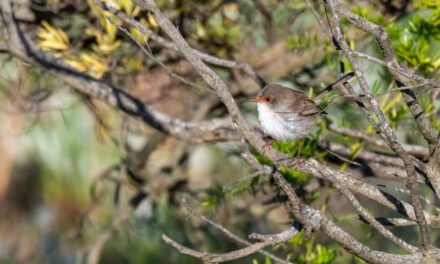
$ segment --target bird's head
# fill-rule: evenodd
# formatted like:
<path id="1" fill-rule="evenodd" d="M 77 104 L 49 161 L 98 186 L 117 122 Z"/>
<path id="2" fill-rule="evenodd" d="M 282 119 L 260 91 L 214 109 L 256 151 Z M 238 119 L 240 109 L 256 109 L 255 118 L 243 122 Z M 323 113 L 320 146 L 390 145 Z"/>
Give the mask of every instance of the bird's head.
<path id="1" fill-rule="evenodd" d="M 268 106 L 271 108 L 275 108 L 287 98 L 282 98 L 287 95 L 285 90 L 290 90 L 290 89 L 283 87 L 279 85 L 269 85 L 260 91 L 260 92 L 257 97 L 250 99 L 251 102 L 254 102 L 258 104 L 263 104 Z"/>

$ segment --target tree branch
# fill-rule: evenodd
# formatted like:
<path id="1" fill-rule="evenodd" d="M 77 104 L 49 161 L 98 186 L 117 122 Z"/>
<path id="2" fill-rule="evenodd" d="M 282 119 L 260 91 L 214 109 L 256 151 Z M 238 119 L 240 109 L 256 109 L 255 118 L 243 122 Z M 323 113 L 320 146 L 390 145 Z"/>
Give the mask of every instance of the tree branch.
<path id="1" fill-rule="evenodd" d="M 121 89 L 104 83 L 85 74 L 79 72 L 66 65 L 61 61 L 54 58 L 39 49 L 19 28 L 14 18 L 8 1 L 2 1 L 2 17 L 6 26 L 4 30 L 7 31 L 7 41 L 8 51 L 19 59 L 36 66 L 41 67 L 54 75 L 68 84 L 76 90 L 91 97 L 102 101 L 116 108 L 132 117 L 153 127 L 162 132 L 187 141 L 199 143 L 204 142 L 224 140 L 240 140 L 241 136 L 232 123 L 230 118 L 217 118 L 205 121 L 197 122 L 188 122 L 175 118 L 155 109 L 151 105 L 145 104 L 138 99 L 130 95 Z M 258 130 L 253 129 L 254 132 Z"/>
<path id="2" fill-rule="evenodd" d="M 207 223 L 214 228 L 218 230 L 232 240 L 239 243 L 240 244 L 248 246 L 252 245 L 253 244 L 235 235 L 220 224 L 216 223 L 210 219 L 199 213 L 185 203 L 187 202 L 185 201 L 184 200 L 183 205 L 192 215 L 194 215 L 202 220 Z M 286 260 L 281 259 L 278 257 L 264 250 L 259 250 L 260 253 L 279 263 L 286 264 L 292 264 L 292 263 Z"/>
<path id="3" fill-rule="evenodd" d="M 155 32 L 147 28 L 140 23 L 134 19 L 127 16 L 122 12 L 104 3 L 99 0 L 93 0 L 93 2 L 103 9 L 109 11 L 124 22 L 134 27 L 147 36 L 163 47 L 174 50 L 178 50 L 176 44 L 162 37 Z M 243 63 L 239 63 L 235 61 L 219 58 L 209 54 L 193 49 L 197 56 L 204 61 L 213 65 L 228 68 L 238 69 L 242 70 L 247 74 L 253 78 L 254 80 L 259 81 L 260 76 L 254 71 L 250 65 Z M 141 6 L 142 2 L 136 3 L 136 1 L 132 1 Z"/>
<path id="4" fill-rule="evenodd" d="M 440 82 L 432 79 L 425 79 L 404 69 L 398 64 L 394 50 L 390 39 L 384 28 L 371 22 L 366 20 L 352 12 L 342 4 L 335 2 L 336 11 L 342 16 L 348 19 L 350 23 L 371 34 L 375 37 L 381 48 L 384 58 L 385 64 L 392 66 L 388 68 L 390 72 L 398 84 L 402 83 L 409 86 L 415 82 L 422 83 L 426 83 L 428 87 L 435 88 L 440 87 Z M 438 142 L 437 136 L 418 101 L 415 93 L 409 89 L 401 91 L 404 99 L 407 104 L 422 135 L 429 143 L 430 147 Z M 405 76 L 402 72 L 406 72 Z"/>
<path id="5" fill-rule="evenodd" d="M 195 69 L 212 89 L 216 92 L 220 99 L 225 105 L 233 120 L 237 125 L 240 131 L 247 140 L 262 154 L 263 141 L 258 137 L 252 134 L 247 124 L 243 119 L 239 110 L 236 105 L 225 84 L 211 69 L 207 67 L 197 55 L 189 46 L 172 23 L 158 8 L 153 0 L 134 0 L 134 2 L 152 12 L 156 21 L 163 31 L 169 36 L 179 49 L 187 60 L 192 64 Z M 277 184 L 283 191 L 287 195 L 291 205 L 292 211 L 301 223 L 305 224 L 309 223 L 299 209 L 303 206 L 291 187 L 279 173 L 275 172 L 273 176 L 274 179 Z M 280 153 L 271 148 L 266 153 L 271 159 L 281 155 Z M 362 248 L 353 248 L 350 243 L 348 244 L 344 244 L 352 250 L 356 250 L 356 254 L 358 254 L 364 258 L 366 255 L 358 251 Z M 334 240 L 341 244 L 343 242 L 335 236 Z M 376 262 L 381 262 L 380 258 L 374 258 Z"/>
<path id="6" fill-rule="evenodd" d="M 336 10 L 336 4 L 335 0 L 327 0 L 326 3 L 330 13 L 330 23 L 335 40 L 346 56 L 352 66 L 358 80 L 359 80 L 360 86 L 370 107 L 380 122 L 378 126 L 387 143 L 390 147 L 403 161 L 408 174 L 407 181 L 408 186 L 411 192 L 411 200 L 414 207 L 417 221 L 420 229 L 422 241 L 422 246 L 426 249 L 431 248 L 431 240 L 429 236 L 429 231 L 425 216 L 423 213 L 423 208 L 420 200 L 415 167 L 413 162 L 407 152 L 402 147 L 398 141 L 388 121 L 380 109 L 378 102 L 371 93 L 369 86 L 363 74 L 360 70 L 360 67 L 353 54 L 350 48 L 343 38 L 339 22 L 338 14 Z M 371 114 L 363 112 L 368 116 Z M 350 91 L 354 95 L 354 90 Z"/>
<path id="7" fill-rule="evenodd" d="M 387 144 L 381 139 L 365 133 L 361 131 L 355 130 L 349 128 L 343 127 L 338 126 L 334 124 L 329 125 L 329 130 L 330 130 L 339 134 L 363 140 L 366 142 L 382 148 L 389 148 L 388 144 Z M 424 157 L 428 155 L 428 149 L 424 147 L 416 145 L 411 145 L 407 144 L 402 147 L 409 153 L 415 156 L 420 157 Z"/>
<path id="8" fill-rule="evenodd" d="M 254 243 L 244 248 L 237 250 L 225 253 L 219 254 L 215 254 L 203 252 L 203 253 L 186 247 L 181 245 L 165 235 L 162 236 L 162 239 L 183 254 L 189 255 L 203 260 L 205 261 L 217 263 L 239 259 L 250 255 L 268 246 L 275 245 L 289 240 L 293 238 L 300 230 L 293 226 L 288 229 L 280 233 L 271 235 L 266 237 L 260 242 Z M 262 239 L 262 236 L 258 237 Z"/>

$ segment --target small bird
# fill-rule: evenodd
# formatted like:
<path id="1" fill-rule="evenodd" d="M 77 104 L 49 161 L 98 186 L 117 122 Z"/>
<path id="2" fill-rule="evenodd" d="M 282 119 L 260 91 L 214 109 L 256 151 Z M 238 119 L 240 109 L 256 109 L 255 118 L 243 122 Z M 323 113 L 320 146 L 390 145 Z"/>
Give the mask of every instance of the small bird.
<path id="1" fill-rule="evenodd" d="M 286 141 L 302 139 L 308 136 L 312 131 L 315 125 L 315 121 L 319 115 L 326 113 L 318 104 L 322 96 L 327 93 L 340 84 L 345 83 L 355 75 L 351 72 L 344 75 L 316 95 L 313 99 L 309 99 L 304 93 L 275 84 L 266 85 L 259 93 L 257 97 L 250 100 L 252 102 L 256 102 L 257 106 L 259 121 L 263 131 L 275 140 Z"/>

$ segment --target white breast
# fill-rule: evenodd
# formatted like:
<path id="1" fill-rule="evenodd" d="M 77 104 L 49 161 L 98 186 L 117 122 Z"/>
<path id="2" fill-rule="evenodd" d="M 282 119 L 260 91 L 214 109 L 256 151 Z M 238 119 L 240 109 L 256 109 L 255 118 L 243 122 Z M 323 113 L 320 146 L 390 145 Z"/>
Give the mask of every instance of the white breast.
<path id="1" fill-rule="evenodd" d="M 264 132 L 269 135 L 273 138 L 277 140 L 286 141 L 303 138 L 309 135 L 314 125 L 314 118 L 308 117 L 304 117 L 290 113 L 288 114 L 288 118 L 286 118 L 286 114 L 282 115 L 275 112 L 265 103 L 258 103 L 257 105 L 258 113 L 260 124 Z"/>

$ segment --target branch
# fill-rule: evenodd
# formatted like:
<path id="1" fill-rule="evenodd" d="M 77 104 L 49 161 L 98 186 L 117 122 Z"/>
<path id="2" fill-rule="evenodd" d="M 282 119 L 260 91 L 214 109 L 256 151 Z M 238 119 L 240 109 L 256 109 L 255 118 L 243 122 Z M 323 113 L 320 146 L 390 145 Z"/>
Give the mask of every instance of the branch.
<path id="1" fill-rule="evenodd" d="M 313 174 L 320 174 L 320 178 L 326 179 L 338 185 L 342 181 L 347 188 L 351 188 L 373 199 L 378 199 L 378 201 L 391 208 L 394 206 L 397 211 L 404 212 L 408 209 L 412 211 L 412 215 L 414 215 L 411 205 L 399 200 L 393 196 L 361 181 L 356 180 L 351 177 L 347 178 L 341 178 L 342 171 L 337 173 L 332 169 L 327 166 L 327 171 L 320 172 L 318 171 L 308 171 Z M 378 251 L 374 251 L 357 241 L 347 233 L 338 227 L 318 211 L 314 211 L 322 219 L 319 226 L 322 227 L 318 230 L 322 231 L 349 251 L 357 250 L 355 254 L 369 261 L 377 263 L 394 263 L 395 260 L 389 262 L 381 260 L 386 254 L 387 258 L 391 256 L 386 253 Z M 374 223 L 378 229 L 381 229 L 381 232 L 387 232 L 386 236 L 393 240 L 407 250 L 415 253 L 412 255 L 406 255 L 397 261 L 404 263 L 407 259 L 422 257 L 417 253 L 415 252 L 416 248 L 405 243 L 405 242 L 391 234 L 383 229 L 377 221 L 369 217 L 370 221 Z M 257 170 L 263 171 L 270 176 L 273 172 L 273 168 L 261 164 L 248 152 L 244 152 L 241 156 L 252 166 Z M 305 164 L 300 169 L 318 167 L 319 165 L 316 160 L 311 163 Z M 362 214 L 365 215 L 365 211 L 361 208 L 357 207 L 358 210 L 363 211 Z M 307 207 L 302 209 L 308 208 L 308 210 L 315 210 Z"/>
<path id="2" fill-rule="evenodd" d="M 373 263 L 381 263 L 385 264 L 394 263 L 423 263 L 422 261 L 423 257 L 421 253 L 417 252 L 410 255 L 399 255 L 391 254 L 380 251 L 376 251 L 371 249 L 359 242 L 355 239 L 349 234 L 344 231 L 337 226 L 326 217 L 322 216 L 321 226 L 320 231 L 322 231 L 326 234 L 332 239 L 336 241 L 343 246 L 346 250 L 354 252 L 359 256 L 368 262 Z"/>
<path id="3" fill-rule="evenodd" d="M 355 50 L 353 50 L 353 55 L 358 56 L 356 57 L 362 58 L 373 63 L 386 67 L 390 70 L 398 71 L 400 74 L 408 78 L 415 78 L 415 79 L 420 81 L 419 83 L 423 84 L 424 86 L 429 85 L 431 89 L 432 88 L 438 88 L 438 87 L 434 85 L 438 82 L 437 81 L 432 79 L 425 79 L 410 72 L 401 68 L 397 68 L 393 65 L 375 57 Z M 430 83 L 430 81 L 432 82 L 434 83 Z"/>
<path id="4" fill-rule="evenodd" d="M 134 195 L 131 199 L 129 205 L 120 212 L 114 216 L 112 220 L 111 225 L 108 229 L 101 233 L 92 245 L 91 250 L 90 248 L 87 264 L 94 264 L 98 263 L 100 258 L 101 252 L 105 245 L 114 235 L 114 234 L 118 232 L 122 225 L 129 220 L 137 207 L 143 200 L 147 196 L 141 191 Z"/>
<path id="5" fill-rule="evenodd" d="M 389 177 L 393 179 L 397 179 L 406 180 L 406 175 L 404 165 L 401 159 L 397 157 L 391 156 L 386 154 L 382 154 L 362 149 L 354 154 L 354 157 L 352 149 L 343 145 L 335 143 L 326 143 L 322 148 L 328 151 L 332 154 L 336 155 L 343 160 L 353 164 L 359 166 L 364 166 L 371 168 L 371 172 L 369 169 L 362 175 L 369 176 L 374 175 L 378 177 Z M 418 174 L 418 180 L 420 183 L 424 183 L 426 174 L 424 171 L 425 167 L 424 165 L 420 170 Z M 347 157 L 347 161 L 344 157 Z M 365 167 L 360 169 L 365 169 Z M 341 155 L 342 157 L 338 156 Z"/>
<path id="6" fill-rule="evenodd" d="M 302 161 L 299 166 L 299 170 L 309 173 L 313 176 L 333 182 L 333 178 L 339 182 L 343 182 L 345 187 L 355 192 L 363 195 L 415 221 L 416 216 L 412 205 L 372 185 L 357 179 L 353 178 L 350 174 L 336 170 L 328 166 L 324 165 L 313 159 L 309 159 L 308 161 Z M 440 217 L 431 214 L 425 211 L 424 214 L 428 220 L 428 224 L 435 226 L 440 224 Z"/>
<path id="7" fill-rule="evenodd" d="M 110 228 L 101 233 L 92 245 L 88 255 L 87 264 L 95 264 L 99 263 L 99 259 L 102 251 L 104 247 L 107 243 L 118 231 L 121 227 L 121 225 L 130 219 L 133 213 L 133 208 L 127 207 L 121 212 L 114 216 Z"/>
<path id="8" fill-rule="evenodd" d="M 280 233 L 271 235 L 259 242 L 252 244 L 247 247 L 237 250 L 226 253 L 219 254 L 205 253 L 200 252 L 186 247 L 181 245 L 165 235 L 162 236 L 162 239 L 183 254 L 189 255 L 203 260 L 205 261 L 217 263 L 239 259 L 250 255 L 268 246 L 273 245 L 287 241 L 293 238 L 300 230 L 296 227 L 292 227 Z M 258 237 L 261 238 L 262 236 Z"/>
<path id="9" fill-rule="evenodd" d="M 366 142 L 382 148 L 389 148 L 388 144 L 387 144 L 381 139 L 360 131 L 338 126 L 334 124 L 329 125 L 329 130 L 347 136 L 354 138 L 360 139 L 366 141 Z M 428 149 L 424 147 L 416 145 L 411 145 L 407 144 L 402 147 L 409 153 L 415 156 L 420 157 L 424 157 L 428 155 Z"/>
<path id="10" fill-rule="evenodd" d="M 37 45 L 28 38 L 19 28 L 14 18 L 9 1 L 2 1 L 2 17 L 6 26 L 4 29 L 7 33 L 8 38 L 7 41 L 8 51 L 21 60 L 36 66 L 43 68 L 78 91 L 91 97 L 102 101 L 112 106 L 134 118 L 166 134 L 171 135 L 177 138 L 197 143 L 204 142 L 224 140 L 240 140 L 241 136 L 232 123 L 230 118 L 217 118 L 205 121 L 197 122 L 188 122 L 175 118 L 155 109 L 151 106 L 128 94 L 123 90 L 105 83 L 73 69 L 39 49 Z"/>
<path id="11" fill-rule="evenodd" d="M 203 215 L 199 213 L 186 204 L 185 200 L 183 204 L 183 206 L 193 215 L 194 215 L 202 220 L 207 223 L 214 228 L 218 230 L 224 234 L 229 238 L 234 241 L 244 245 L 249 246 L 253 244 L 239 237 L 238 237 L 221 225 L 217 223 L 216 223 Z M 292 263 L 286 260 L 281 259 L 278 257 L 264 250 L 259 250 L 258 252 L 264 255 L 277 262 L 277 263 L 288 264 L 292 264 Z"/>
<path id="12" fill-rule="evenodd" d="M 10 37 L 8 45 L 12 54 L 27 62 L 44 67 L 53 73 L 61 76 L 76 89 L 118 107 L 125 112 L 137 117 L 161 131 L 178 136 L 182 130 L 186 132 L 190 128 L 196 130 L 189 134 L 193 137 L 196 132 L 204 129 L 199 128 L 201 123 L 193 123 L 194 127 L 190 126 L 185 122 L 175 119 L 169 122 L 170 117 L 158 112 L 154 113 L 154 109 L 138 101 L 122 91 L 113 87 L 107 86 L 89 77 L 78 77 L 76 72 L 57 61 L 47 60 L 46 56 L 33 47 L 31 42 L 19 30 L 13 19 L 9 1 L 2 1 L 3 18 L 11 23 L 5 23 Z M 295 193 L 293 189 L 280 173 L 269 168 L 270 172 L 265 173 L 271 175 L 276 183 L 288 197 L 291 209 L 297 219 L 308 228 L 321 230 L 348 250 L 368 261 L 376 263 L 419 263 L 422 257 L 420 253 L 409 255 L 396 255 L 372 250 L 358 241 L 317 211 L 304 205 Z M 160 27 L 172 40 L 173 45 L 178 48 L 195 69 L 217 94 L 225 105 L 233 121 L 237 126 L 241 134 L 236 133 L 230 126 L 228 132 L 232 131 L 239 137 L 244 136 L 261 154 L 264 143 L 260 136 L 243 118 L 225 83 L 209 68 L 202 61 L 199 54 L 188 45 L 174 26 L 158 8 L 152 0 L 143 1 L 137 0 L 141 5 L 151 11 Z M 318 163 L 314 160 L 302 161 L 296 167 L 306 171 L 313 171 L 316 176 L 326 171 L 327 167 Z M 285 159 L 285 156 L 270 148 L 266 154 L 270 159 L 275 160 L 280 157 Z M 341 180 L 349 180 L 351 175 L 341 174 Z M 361 183 L 352 181 L 352 184 L 358 184 L 359 188 L 363 187 Z M 338 176 L 339 171 L 327 169 Z M 212 131 L 213 123 L 205 129 Z M 315 167 L 306 168 L 316 162 Z M 225 120 L 227 124 L 231 125 L 230 120 Z M 89 87 L 89 82 L 94 84 Z M 370 185 L 365 185 L 370 189 Z M 409 210 L 413 208 L 409 205 Z"/>
<path id="13" fill-rule="evenodd" d="M 425 79 L 404 69 L 398 64 L 394 50 L 390 39 L 384 28 L 371 22 L 366 20 L 350 11 L 350 10 L 340 3 L 335 3 L 335 11 L 339 13 L 342 16 L 346 18 L 354 25 L 374 36 L 380 46 L 384 56 L 384 60 L 386 64 L 392 66 L 388 68 L 390 72 L 398 84 L 402 83 L 406 85 L 410 85 L 414 82 L 421 83 L 426 83 L 427 86 L 431 88 L 436 88 L 440 87 L 440 82 L 432 79 Z M 437 136 L 418 101 L 415 93 L 409 89 L 401 91 L 404 99 L 408 106 L 418 126 L 421 133 L 430 145 L 430 147 L 438 142 Z M 406 72 L 408 74 L 402 74 L 402 72 Z"/>
<path id="14" fill-rule="evenodd" d="M 162 37 L 155 32 L 147 28 L 140 23 L 134 19 L 126 16 L 123 12 L 116 9 L 104 3 L 99 0 L 93 0 L 93 2 L 103 9 L 109 11 L 124 22 L 134 27 L 160 45 L 165 48 L 172 49 L 177 51 L 179 50 L 176 44 Z M 235 61 L 219 58 L 209 54 L 199 51 L 195 49 L 192 49 L 196 54 L 201 59 L 206 62 L 218 66 L 228 68 L 238 69 L 242 70 L 247 74 L 255 80 L 259 81 L 260 76 L 254 71 L 250 65 L 243 63 L 239 63 Z M 142 6 L 142 2 L 137 3 L 136 1 L 132 1 L 141 6 Z"/>
<path id="15" fill-rule="evenodd" d="M 135 3 L 148 10 L 151 11 L 159 27 L 169 36 L 185 57 L 193 66 L 198 73 L 205 81 L 217 94 L 226 107 L 234 122 L 244 137 L 261 153 L 263 153 L 263 142 L 261 138 L 252 133 L 246 122 L 244 121 L 240 112 L 234 100 L 230 94 L 225 83 L 210 69 L 203 62 L 191 48 L 168 18 L 163 14 L 152 0 L 134 0 Z M 295 216 L 303 225 L 311 224 L 302 212 L 301 208 L 305 208 L 289 184 L 278 172 L 274 172 L 273 178 L 276 183 L 288 197 L 292 211 Z M 335 235 L 334 230 L 326 229 L 328 235 L 332 234 L 334 240 L 363 258 L 378 263 L 385 263 L 381 256 L 377 255 L 365 246 L 360 247 L 354 246 L 353 242 L 345 240 L 345 235 L 350 236 L 345 233 L 341 236 Z M 271 148 L 264 154 L 275 161 L 275 158 L 285 156 Z M 420 256 L 411 255 L 407 258 L 413 260 L 419 258 Z M 336 227 L 337 233 L 343 232 L 340 228 Z M 399 256 L 399 262 L 407 257 Z M 357 241 L 356 245 L 361 244 Z M 381 252 L 379 254 L 387 254 Z"/>
<path id="16" fill-rule="evenodd" d="M 411 192 L 411 200 L 414 207 L 417 221 L 421 232 L 422 246 L 426 249 L 431 248 L 431 240 L 429 236 L 429 231 L 427 222 L 423 210 L 419 195 L 419 191 L 417 183 L 417 177 L 414 163 L 408 154 L 399 143 L 388 121 L 382 112 L 377 101 L 371 93 L 369 86 L 364 76 L 360 70 L 360 67 L 353 54 L 350 48 L 343 38 L 339 22 L 338 14 L 336 10 L 335 0 L 326 1 L 330 14 L 330 23 L 335 40 L 346 56 L 352 67 L 358 79 L 366 100 L 379 121 L 378 127 L 382 133 L 382 135 L 390 147 L 403 161 L 408 174 L 407 181 L 408 186 Z M 364 111 L 366 117 L 372 120 L 371 116 L 368 112 Z M 355 94 L 354 90 L 351 90 L 351 94 Z M 372 124 L 376 124 L 373 120 Z"/>
<path id="17" fill-rule="evenodd" d="M 412 82 L 421 83 L 426 83 L 427 86 L 431 88 L 436 88 L 440 87 L 440 81 L 422 78 L 404 69 L 398 64 L 393 47 L 388 35 L 382 27 L 366 20 L 358 16 L 353 13 L 343 5 L 338 4 L 338 12 L 349 20 L 352 24 L 373 35 L 381 47 L 386 65 L 393 66 L 388 68 L 399 86 L 408 85 L 412 84 Z M 429 145 L 430 153 L 433 153 L 436 146 L 440 144 L 437 136 L 418 101 L 416 94 L 411 89 L 401 90 L 404 99 L 421 133 Z M 433 174 L 430 169 L 427 175 L 437 196 L 440 197 L 440 179 L 437 174 Z M 430 158 L 433 159 L 433 163 L 438 163 L 440 159 Z"/>
<path id="18" fill-rule="evenodd" d="M 391 232 L 383 226 L 380 222 L 370 215 L 367 211 L 350 191 L 345 188 L 341 183 L 334 184 L 338 190 L 347 198 L 356 210 L 361 216 L 364 219 L 384 237 L 398 245 L 406 251 L 410 253 L 415 253 L 419 249 L 407 243 L 403 240 L 397 237 Z"/>
<path id="19" fill-rule="evenodd" d="M 377 217 L 376 220 L 383 225 L 388 226 L 395 226 L 399 227 L 406 226 L 411 226 L 416 225 L 416 222 L 409 220 L 401 218 L 393 218 Z"/>
<path id="20" fill-rule="evenodd" d="M 192 82 L 177 74 L 170 69 L 153 55 L 149 46 L 147 42 L 145 43 L 147 47 L 147 48 L 141 43 L 134 38 L 127 29 L 121 26 L 116 25 L 111 19 L 107 18 L 110 22 L 111 23 L 126 35 L 130 40 L 136 44 L 147 57 L 161 66 L 170 76 L 179 81 L 190 86 L 203 91 L 203 87 L 200 86 L 195 83 Z"/>
<path id="21" fill-rule="evenodd" d="M 318 12 L 313 5 L 310 0 L 303 0 L 307 3 L 306 4 L 314 16 L 323 32 L 331 39 L 331 34 L 325 24 L 321 19 L 318 13 Z"/>

